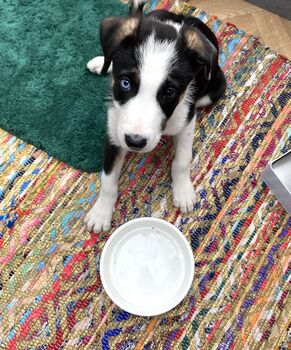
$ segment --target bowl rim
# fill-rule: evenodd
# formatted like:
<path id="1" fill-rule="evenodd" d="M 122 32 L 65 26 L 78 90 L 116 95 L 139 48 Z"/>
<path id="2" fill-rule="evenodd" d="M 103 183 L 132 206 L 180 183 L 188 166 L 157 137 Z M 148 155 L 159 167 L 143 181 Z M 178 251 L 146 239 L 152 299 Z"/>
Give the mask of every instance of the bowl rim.
<path id="1" fill-rule="evenodd" d="M 195 269 L 195 262 L 193 252 L 190 245 L 188 241 L 180 230 L 175 226 L 167 221 L 158 218 L 150 217 L 144 217 L 131 220 L 119 226 L 111 235 L 106 242 L 101 254 L 100 263 L 100 276 L 102 284 L 106 292 L 109 297 L 117 306 L 126 311 L 132 314 L 139 316 L 155 316 L 166 313 L 171 310 L 175 307 L 185 298 L 189 291 L 193 282 L 194 275 Z M 175 300 L 175 301 L 170 307 L 165 304 L 164 307 L 156 307 L 156 311 L 153 312 L 152 309 L 147 312 L 144 309 L 140 311 L 131 308 L 124 305 L 121 299 L 116 300 L 115 296 L 111 293 L 111 289 L 107 283 L 108 278 L 104 272 L 104 260 L 107 254 L 111 247 L 112 242 L 120 232 L 125 230 L 129 227 L 137 223 L 144 223 L 158 223 L 166 226 L 176 234 L 178 234 L 180 242 L 182 242 L 187 251 L 188 257 L 184 259 L 187 261 L 189 257 L 193 262 L 193 264 L 189 265 L 189 272 L 186 280 L 187 282 L 185 287 Z"/>

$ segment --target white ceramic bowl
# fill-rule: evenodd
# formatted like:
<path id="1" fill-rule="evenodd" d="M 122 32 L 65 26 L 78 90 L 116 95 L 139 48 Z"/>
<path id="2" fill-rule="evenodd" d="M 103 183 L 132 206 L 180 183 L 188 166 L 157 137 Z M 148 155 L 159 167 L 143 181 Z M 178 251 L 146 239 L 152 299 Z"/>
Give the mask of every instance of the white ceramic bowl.
<path id="1" fill-rule="evenodd" d="M 191 287 L 194 274 L 194 260 L 191 247 L 181 232 L 173 225 L 163 220 L 152 218 L 140 218 L 128 222 L 117 229 L 111 236 L 106 243 L 101 256 L 100 269 L 102 283 L 108 295 L 114 303 L 124 310 L 136 315 L 145 316 L 155 316 L 169 311 L 181 302 Z"/>

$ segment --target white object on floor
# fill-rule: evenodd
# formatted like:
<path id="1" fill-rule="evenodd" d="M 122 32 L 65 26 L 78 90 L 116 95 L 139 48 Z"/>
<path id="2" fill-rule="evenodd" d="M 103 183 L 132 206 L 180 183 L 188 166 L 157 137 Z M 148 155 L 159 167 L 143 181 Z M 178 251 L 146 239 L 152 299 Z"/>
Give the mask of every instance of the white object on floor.
<path id="1" fill-rule="evenodd" d="M 108 295 L 114 303 L 124 310 L 136 315 L 145 316 L 154 316 L 169 311 L 181 302 L 188 292 L 192 284 L 194 273 L 194 261 L 192 249 L 182 233 L 173 225 L 165 221 L 154 218 L 140 218 L 128 222 L 117 229 L 108 240 L 101 255 L 100 270 L 102 283 Z"/>
<path id="2" fill-rule="evenodd" d="M 262 172 L 262 178 L 264 182 L 268 185 L 272 192 L 277 198 L 290 216 L 291 214 L 291 149 L 289 151 L 278 158 L 269 162 L 265 169 Z"/>
<path id="3" fill-rule="evenodd" d="M 287 155 L 274 162 L 272 166 L 275 173 L 280 180 L 290 193 L 291 193 L 291 153 L 288 153 Z"/>

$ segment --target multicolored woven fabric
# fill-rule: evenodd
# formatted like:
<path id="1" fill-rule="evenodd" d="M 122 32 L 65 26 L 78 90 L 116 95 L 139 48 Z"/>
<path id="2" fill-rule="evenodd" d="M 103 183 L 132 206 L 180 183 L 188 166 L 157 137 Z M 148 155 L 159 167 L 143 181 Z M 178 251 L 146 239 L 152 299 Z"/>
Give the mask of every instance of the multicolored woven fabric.
<path id="1" fill-rule="evenodd" d="M 216 105 L 200 111 L 193 149 L 192 180 L 197 191 L 198 201 L 192 214 L 185 216 L 173 208 L 170 184 L 170 166 L 173 156 L 173 146 L 170 139 L 165 138 L 156 151 L 146 155 L 129 155 L 120 179 L 120 195 L 114 220 L 114 228 L 135 217 L 156 216 L 172 222 L 182 231 L 193 247 L 196 268 L 193 286 L 184 301 L 172 311 L 159 317 L 151 318 L 136 317 L 116 307 L 107 296 L 100 282 L 99 269 L 100 253 L 110 233 L 99 235 L 89 233 L 81 220 L 97 196 L 100 184 L 98 175 L 83 173 L 55 160 L 4 131 L 0 131 L 0 270 L 0 348 L 8 350 L 25 349 L 37 350 L 68 349 L 126 350 L 247 349 L 287 349 L 291 306 L 288 298 L 290 278 L 290 249 L 291 219 L 261 180 L 260 172 L 270 160 L 291 148 L 290 62 L 261 45 L 255 37 L 249 37 L 232 25 L 225 23 L 198 10 L 193 11 L 185 5 L 173 5 L 173 10 L 198 16 L 216 32 L 221 46 L 220 62 L 227 76 L 228 86 L 225 98 Z M 170 8 L 171 1 L 153 2 L 153 7 Z"/>

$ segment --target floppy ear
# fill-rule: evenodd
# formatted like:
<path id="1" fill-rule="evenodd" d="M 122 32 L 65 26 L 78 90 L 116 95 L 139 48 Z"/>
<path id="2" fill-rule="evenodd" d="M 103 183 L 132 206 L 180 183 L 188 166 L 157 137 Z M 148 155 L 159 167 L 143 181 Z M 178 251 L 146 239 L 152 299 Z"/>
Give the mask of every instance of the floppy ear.
<path id="1" fill-rule="evenodd" d="M 204 76 L 206 80 L 211 80 L 213 69 L 217 66 L 218 62 L 218 51 L 216 47 L 197 29 L 193 28 L 187 28 L 184 32 L 184 38 L 187 49 L 188 48 L 195 51 L 198 56 L 198 62 L 202 64 L 204 72 Z"/>
<path id="2" fill-rule="evenodd" d="M 101 44 L 104 54 L 104 65 L 102 69 L 101 74 L 105 74 L 110 66 L 114 52 L 118 49 L 118 47 L 123 40 L 127 37 L 134 35 L 138 27 L 139 23 L 139 19 L 136 17 L 110 17 L 103 20 L 100 27 L 100 40 Z"/>

